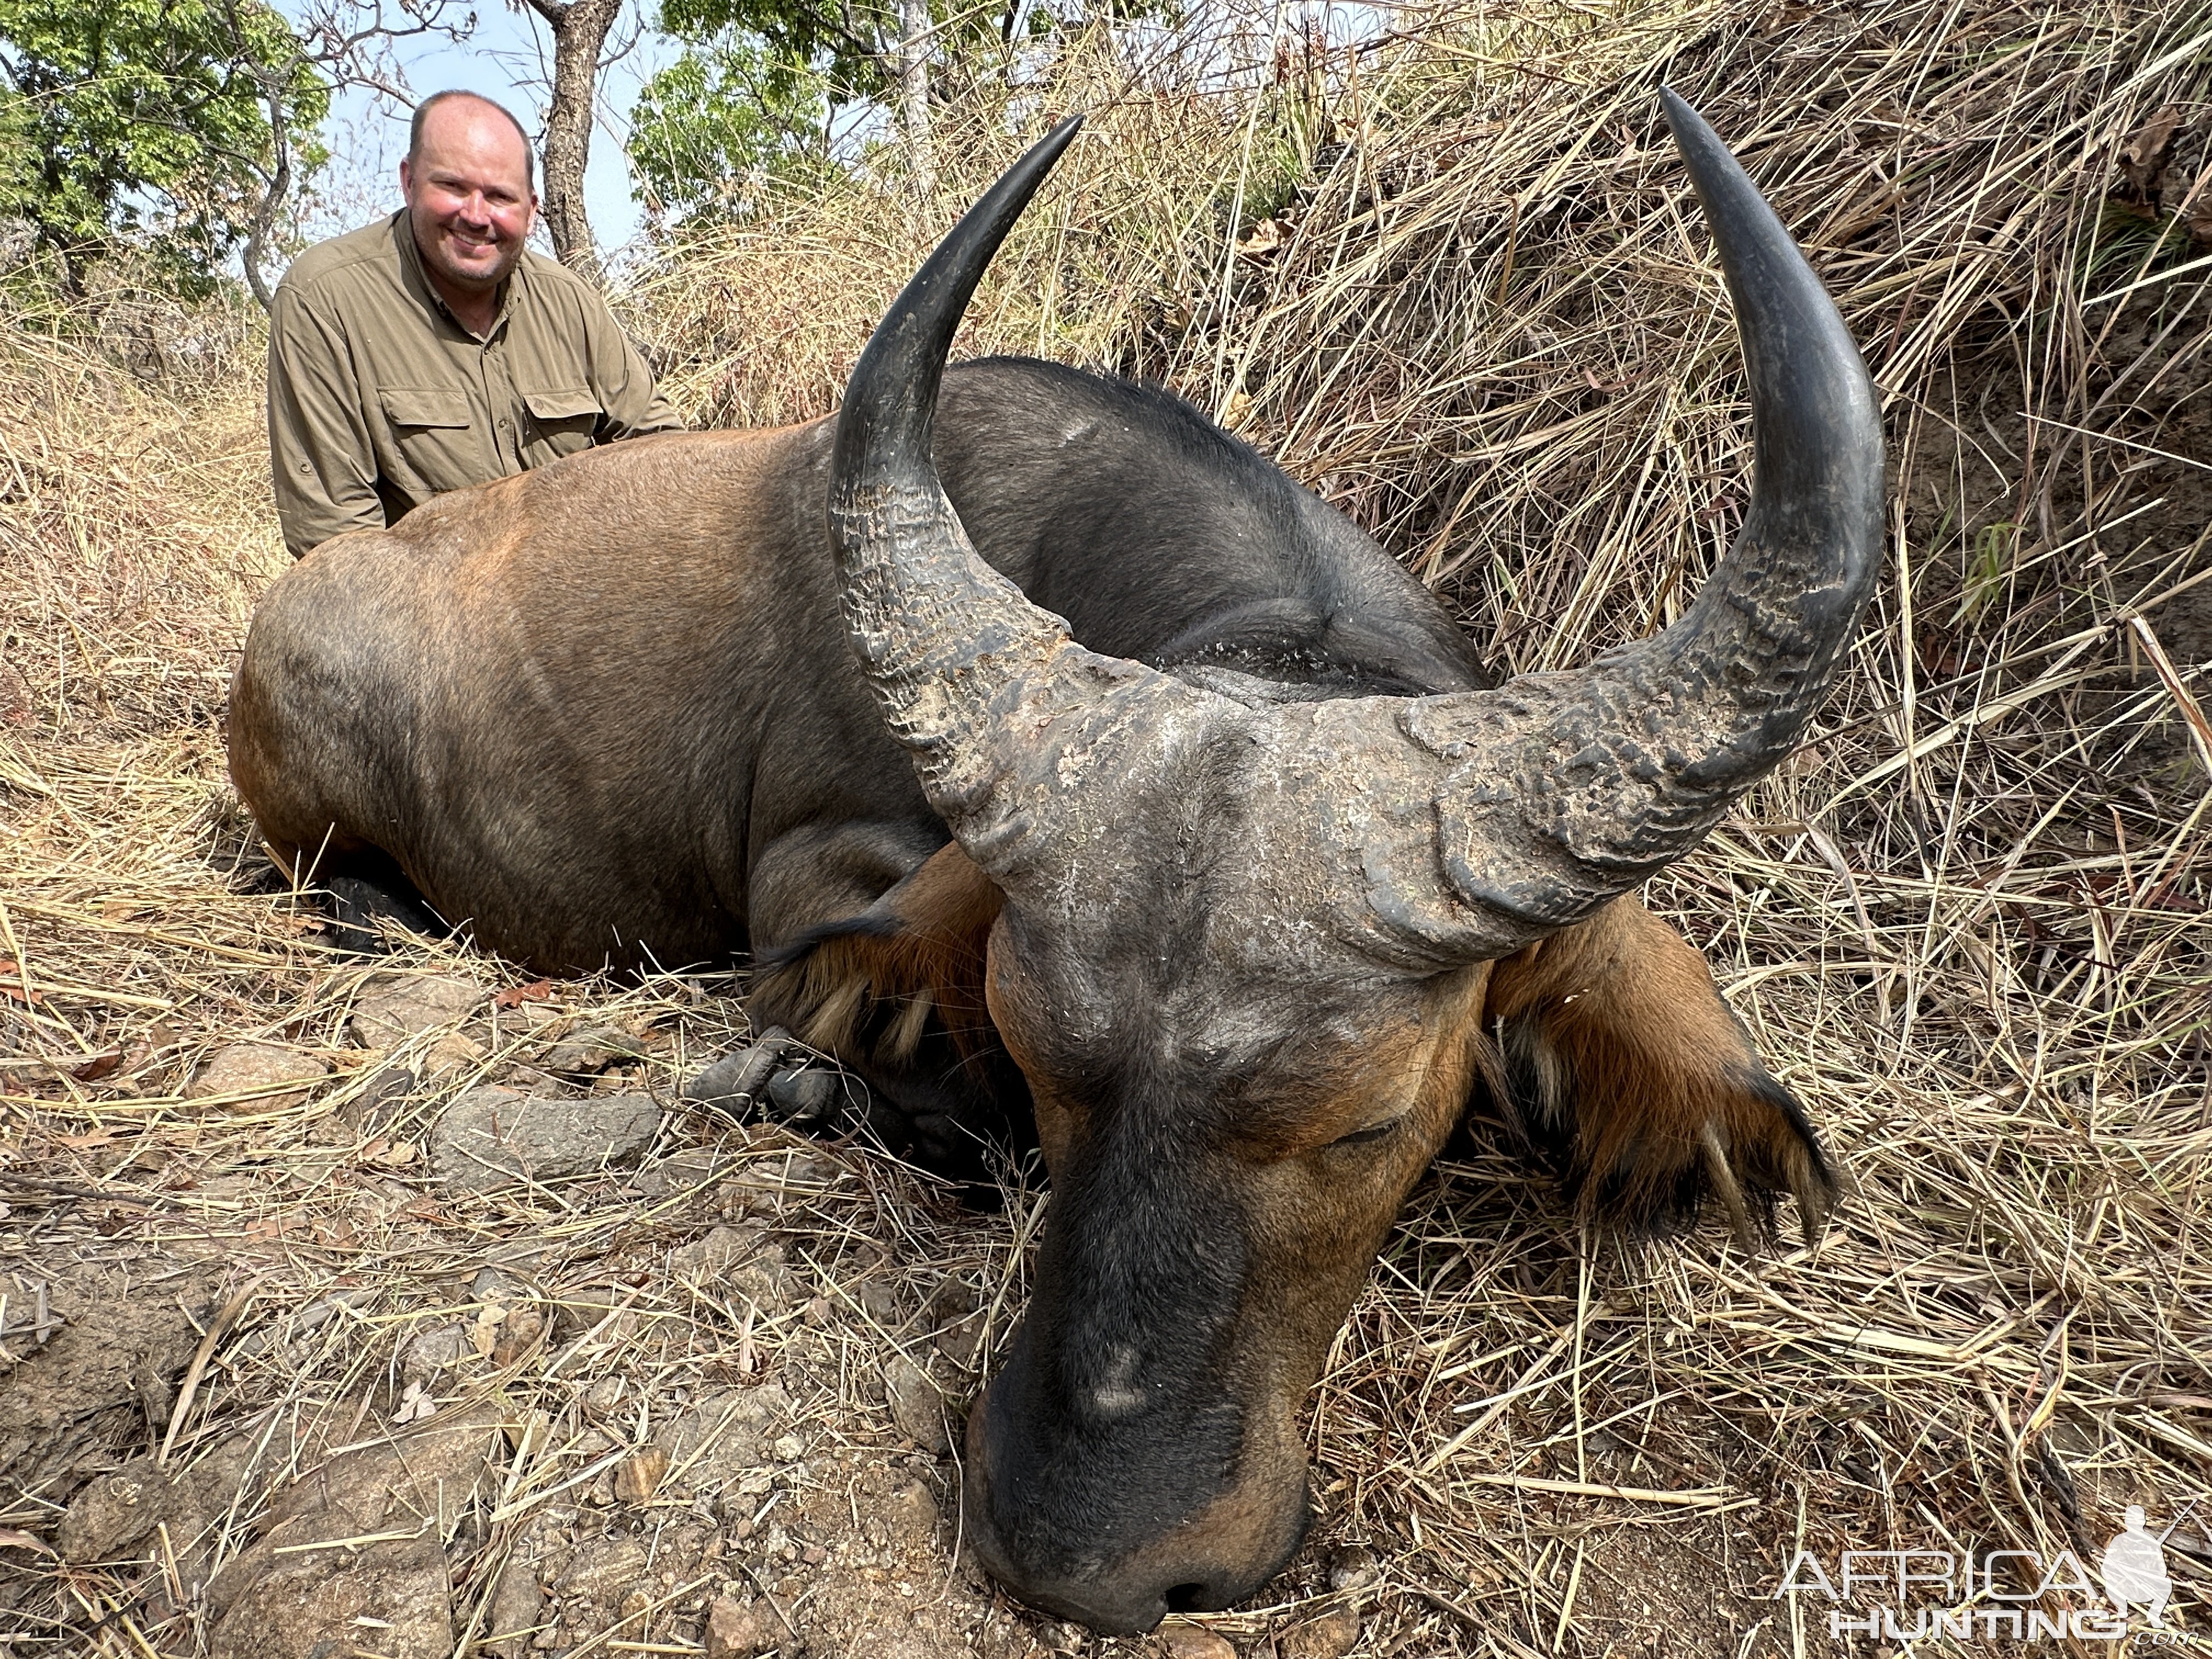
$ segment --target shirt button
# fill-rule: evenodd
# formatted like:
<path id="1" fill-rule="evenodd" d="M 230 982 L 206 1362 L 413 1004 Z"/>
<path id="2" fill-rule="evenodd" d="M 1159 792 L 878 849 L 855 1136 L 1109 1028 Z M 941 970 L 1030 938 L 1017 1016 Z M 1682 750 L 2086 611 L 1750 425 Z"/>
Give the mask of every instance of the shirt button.
<path id="1" fill-rule="evenodd" d="M 312 469 L 312 463 L 306 459 L 301 459 L 298 464 L 298 470 L 303 474 L 310 472 Z"/>

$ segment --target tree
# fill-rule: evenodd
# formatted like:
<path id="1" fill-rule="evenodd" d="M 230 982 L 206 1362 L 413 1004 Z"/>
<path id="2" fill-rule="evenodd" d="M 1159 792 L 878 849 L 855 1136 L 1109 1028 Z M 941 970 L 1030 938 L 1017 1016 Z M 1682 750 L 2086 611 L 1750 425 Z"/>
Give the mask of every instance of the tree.
<path id="1" fill-rule="evenodd" d="M 124 235 L 139 236 L 183 288 L 204 288 L 225 255 L 266 237 L 273 204 L 288 186 L 295 161 L 319 162 L 319 149 L 297 155 L 290 135 L 320 125 L 330 94 L 289 25 L 263 0 L 0 0 L 0 145 L 13 153 L 14 166 L 0 166 L 0 214 L 29 222 L 36 246 L 59 260 L 66 289 L 81 292 L 83 265 Z"/>
<path id="2" fill-rule="evenodd" d="M 726 30 L 688 46 L 682 56 L 647 81 L 631 112 L 629 153 L 648 211 L 656 219 L 702 214 L 742 217 L 763 185 L 817 173 L 830 166 L 828 125 L 830 105 L 822 76 L 742 31 Z"/>
<path id="3" fill-rule="evenodd" d="M 594 109 L 596 79 L 605 40 L 621 8 L 622 0 L 528 0 L 529 6 L 550 26 L 555 40 L 555 64 L 551 101 L 547 115 L 543 156 L 544 219 L 561 262 L 597 280 L 597 253 L 585 210 L 584 186 Z"/>

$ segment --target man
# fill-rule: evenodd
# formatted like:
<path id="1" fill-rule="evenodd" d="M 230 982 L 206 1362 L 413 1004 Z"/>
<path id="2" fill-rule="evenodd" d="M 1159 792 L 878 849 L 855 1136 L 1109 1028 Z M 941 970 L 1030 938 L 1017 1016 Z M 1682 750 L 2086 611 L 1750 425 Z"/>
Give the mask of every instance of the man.
<path id="1" fill-rule="evenodd" d="M 417 107 L 399 178 L 406 206 L 389 219 L 312 247 L 294 264 L 277 289 L 271 317 L 269 409 L 276 498 L 286 545 L 296 559 L 344 530 L 386 526 L 431 496 L 531 469 L 598 443 L 677 428 L 680 423 L 593 289 L 557 264 L 524 249 L 537 204 L 532 150 L 520 124 L 499 105 L 470 93 L 442 92 Z"/>

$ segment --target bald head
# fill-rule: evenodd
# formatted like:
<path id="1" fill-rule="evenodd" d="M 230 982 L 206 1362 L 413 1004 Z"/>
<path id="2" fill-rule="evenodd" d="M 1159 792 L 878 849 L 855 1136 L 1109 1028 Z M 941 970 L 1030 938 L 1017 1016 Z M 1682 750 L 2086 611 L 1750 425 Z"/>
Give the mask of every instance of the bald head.
<path id="1" fill-rule="evenodd" d="M 534 156 L 527 134 L 518 119 L 502 105 L 479 94 L 459 88 L 437 92 L 422 100 L 412 112 L 407 159 L 418 163 L 425 141 L 425 131 L 438 110 L 449 109 L 451 112 L 439 119 L 441 127 L 455 120 L 473 123 L 488 119 L 505 126 L 520 148 L 525 193 L 534 191 Z"/>

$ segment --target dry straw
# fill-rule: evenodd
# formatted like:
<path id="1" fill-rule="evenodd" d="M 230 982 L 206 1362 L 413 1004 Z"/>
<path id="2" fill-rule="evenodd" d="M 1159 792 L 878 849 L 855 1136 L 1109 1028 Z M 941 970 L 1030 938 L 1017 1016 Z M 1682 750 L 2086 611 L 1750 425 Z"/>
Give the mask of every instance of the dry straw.
<path id="1" fill-rule="evenodd" d="M 920 210 L 889 158 L 833 191 L 688 244 L 641 276 L 626 313 L 705 419 L 775 422 L 825 410 L 878 309 L 962 201 L 1061 107 L 1097 108 L 1092 130 L 983 293 L 969 348 L 1028 350 L 1160 375 L 1279 457 L 1446 592 L 1502 667 L 1575 663 L 1675 616 L 1741 518 L 1750 453 L 1734 337 L 1706 236 L 1656 117 L 1654 88 L 1670 81 L 1735 144 L 1837 293 L 1887 401 L 1896 485 L 1889 571 L 1838 694 L 1807 748 L 1650 896 L 1700 945 L 1764 1051 L 1827 1131 L 1850 1191 L 1820 1248 L 1748 1262 L 1717 1225 L 1653 1244 L 1577 1234 L 1547 1187 L 1479 1133 L 1419 1192 L 1333 1355 L 1311 1420 L 1323 1543 L 1374 1546 L 1379 1580 L 1303 1561 L 1266 1608 L 1217 1621 L 1240 1642 L 1288 1613 L 1355 1601 L 1373 1653 L 1824 1652 L 1820 1600 L 1760 1601 L 1795 1549 L 2096 1549 L 2135 1501 L 2162 1527 L 2212 1486 L 2212 1263 L 2197 1188 L 2212 1148 L 2206 872 L 2212 442 L 2207 131 L 2212 15 L 2192 5 L 1522 5 L 1405 13 L 1346 52 L 1264 17 L 1192 35 L 1088 42 L 1040 93 L 971 92 L 944 118 L 938 203 Z M 266 1274 L 173 1430 L 179 1463 L 246 1430 L 273 1472 L 305 1467 L 393 1390 L 409 1335 L 466 1313 L 474 1269 L 524 1248 L 544 1294 L 596 1310 L 577 1346 L 523 1356 L 493 1380 L 544 1420 L 461 1588 L 480 1602 L 520 1509 L 574 1475 L 593 1389 L 675 1398 L 723 1368 L 805 1360 L 818 1432 L 860 1445 L 881 1434 L 875 1368 L 948 1278 L 1007 1328 L 1038 1200 L 980 1222 L 878 1156 L 844 1151 L 779 1185 L 787 1144 L 688 1119 L 670 1132 L 749 1173 L 830 1319 L 764 1325 L 665 1265 L 712 1212 L 720 1177 L 617 1201 L 603 1188 L 537 1186 L 463 1210 L 413 1179 L 403 1148 L 453 1091 L 586 1024 L 636 1036 L 634 1081 L 663 1094 L 743 1028 L 723 979 L 560 988 L 501 1012 L 475 1062 L 374 1128 L 349 1111 L 376 1068 L 343 1034 L 362 973 L 329 957 L 268 880 L 222 778 L 216 720 L 252 597 L 278 567 L 250 375 L 133 377 L 19 327 L 0 356 L 0 1167 L 14 1264 L 221 1251 L 237 1264 L 216 1305 Z M 209 1052 L 248 1037 L 335 1068 L 301 1101 L 194 1102 L 183 1086 Z M 24 1614 L 119 1632 L 131 1580 L 78 1571 Z M 2201 1624 L 2205 1529 L 2190 1521 L 2168 1541 L 2186 1626 Z M 398 963 L 512 985 L 498 963 L 422 946 Z M 0 1509 L 0 1526 L 51 1530 L 51 1498 L 34 1488 Z M 675 1604 L 636 1639 L 696 1629 Z M 338 1288 L 349 1311 L 304 1322 Z"/>

